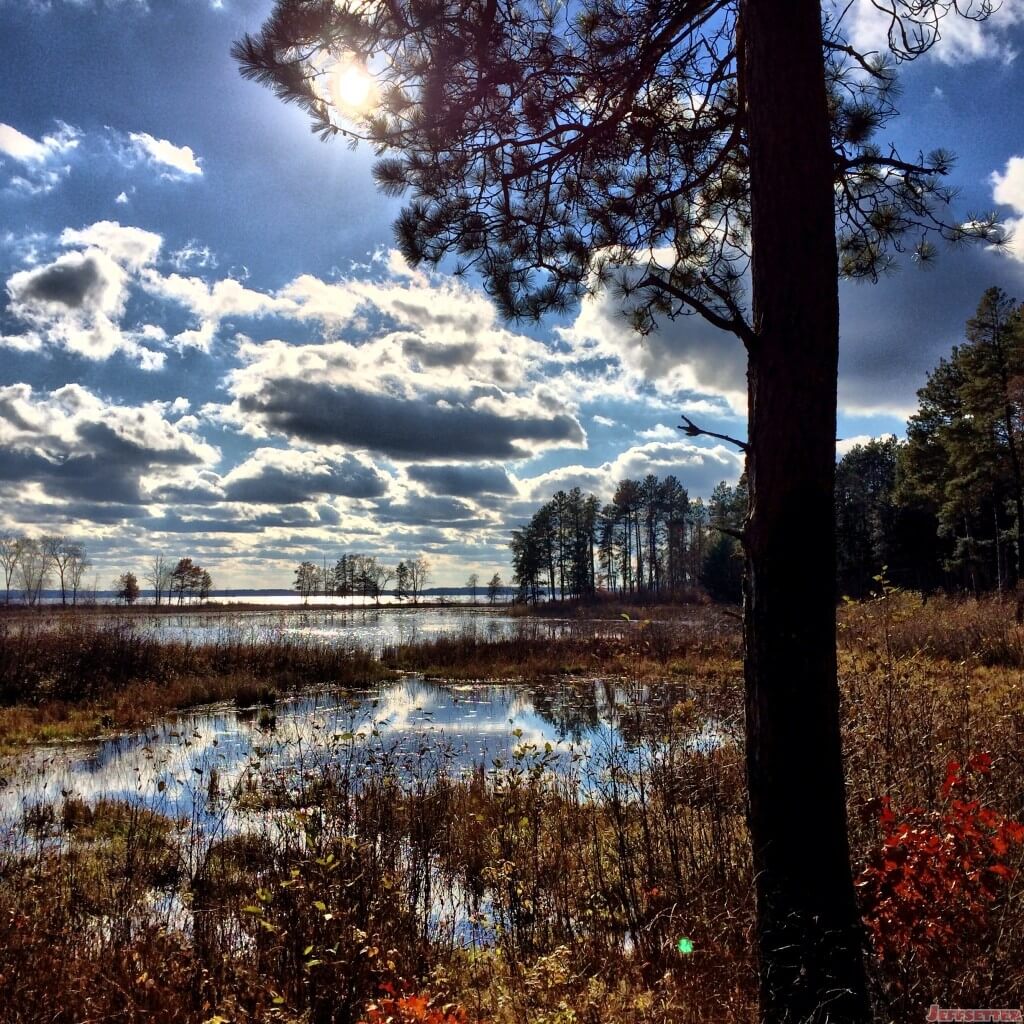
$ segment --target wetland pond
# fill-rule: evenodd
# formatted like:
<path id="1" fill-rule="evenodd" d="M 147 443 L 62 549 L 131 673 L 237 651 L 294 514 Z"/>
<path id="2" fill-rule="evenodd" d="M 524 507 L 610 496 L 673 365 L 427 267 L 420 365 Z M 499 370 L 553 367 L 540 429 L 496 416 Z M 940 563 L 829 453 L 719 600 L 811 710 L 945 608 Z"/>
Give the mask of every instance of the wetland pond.
<path id="1" fill-rule="evenodd" d="M 264 610 L 206 610 L 199 612 L 182 611 L 151 616 L 137 615 L 131 620 L 136 629 L 147 631 L 161 639 L 206 644 L 229 642 L 255 643 L 309 641 L 359 648 L 379 656 L 385 647 L 427 641 L 441 637 L 465 637 L 484 642 L 521 637 L 530 639 L 619 634 L 630 626 L 622 620 L 571 619 L 542 616 L 513 615 L 485 606 L 424 606 Z"/>
<path id="2" fill-rule="evenodd" d="M 365 691 L 341 693 L 326 691 L 282 699 L 271 707 L 238 708 L 230 704 L 203 707 L 164 720 L 145 731 L 88 744 L 34 748 L 0 767 L 0 845 L 10 850 L 35 841 L 25 824 L 40 807 L 77 799 L 92 804 L 101 800 L 134 802 L 189 825 L 194 836 L 209 838 L 256 826 L 268 810 L 261 797 L 275 790 L 270 806 L 314 804 L 317 783 L 329 773 L 359 774 L 386 768 L 408 778 L 486 771 L 524 770 L 540 765 L 595 790 L 603 786 L 613 765 L 628 766 L 657 753 L 649 726 L 653 718 L 670 718 L 669 697 L 657 698 L 646 690 L 594 680 L 534 687 L 508 684 L 442 683 L 409 676 Z M 734 728 L 720 721 L 694 726 L 682 747 L 708 750 L 732 741 Z"/>
<path id="3" fill-rule="evenodd" d="M 69 746 L 38 746 L 0 763 L 0 845 L 10 851 L 37 841 L 26 822 L 48 806 L 58 815 L 63 802 L 128 801 L 189 825 L 193 835 L 208 838 L 264 825 L 271 807 L 313 805 L 316 781 L 343 770 L 355 777 L 385 768 L 408 778 L 524 770 L 540 765 L 585 788 L 599 790 L 616 764 L 627 769 L 666 750 L 708 750 L 733 741 L 736 725 L 717 721 L 679 722 L 673 714 L 679 687 L 648 687 L 603 679 L 552 681 L 536 684 L 444 682 L 410 675 L 369 688 L 307 692 L 248 709 L 229 703 L 201 707 L 166 718 L 142 732 Z M 517 616 L 465 608 L 402 609 L 176 614 L 134 619 L 132 629 L 153 630 L 161 637 L 195 643 L 291 641 L 299 638 L 372 650 L 447 634 L 488 639 L 621 633 L 635 625 L 622 621 L 583 621 Z"/>

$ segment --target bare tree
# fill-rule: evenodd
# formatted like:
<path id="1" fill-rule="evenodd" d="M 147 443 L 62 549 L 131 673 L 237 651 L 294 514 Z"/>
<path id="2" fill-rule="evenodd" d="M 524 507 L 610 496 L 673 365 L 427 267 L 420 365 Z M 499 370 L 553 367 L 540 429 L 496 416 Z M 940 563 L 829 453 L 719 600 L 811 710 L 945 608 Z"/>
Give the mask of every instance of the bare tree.
<path id="1" fill-rule="evenodd" d="M 47 561 L 47 578 L 52 579 L 53 570 L 57 568 L 58 558 L 63 562 L 62 551 L 67 542 L 63 536 L 57 535 L 42 535 L 38 541 L 39 546 Z M 62 603 L 66 603 L 66 593 L 62 584 Z"/>
<path id="2" fill-rule="evenodd" d="M 479 584 L 479 574 L 473 571 L 467 579 L 466 585 L 470 591 L 471 600 L 475 605 L 477 598 L 477 592 Z"/>
<path id="3" fill-rule="evenodd" d="M 488 603 L 492 605 L 496 603 L 498 597 L 503 585 L 501 574 L 496 571 L 489 581 L 487 591 L 488 599 Z"/>
<path id="4" fill-rule="evenodd" d="M 45 546 L 37 539 L 29 538 L 23 541 L 17 565 L 19 579 L 25 602 L 30 605 L 38 605 L 42 591 L 51 578 L 52 562 Z"/>
<path id="5" fill-rule="evenodd" d="M 72 604 L 77 606 L 79 593 L 84 575 L 87 570 L 91 565 L 84 544 L 78 544 L 74 553 L 67 566 L 67 578 L 72 597 Z"/>
<path id="6" fill-rule="evenodd" d="M 424 556 L 420 555 L 415 558 L 407 561 L 409 593 L 414 604 L 418 603 L 419 597 L 428 581 L 430 572 L 430 563 Z"/>
<path id="7" fill-rule="evenodd" d="M 5 578 L 5 603 L 10 604 L 11 585 L 21 556 L 25 538 L 10 533 L 0 534 L 0 566 L 3 570 Z"/>
<path id="8" fill-rule="evenodd" d="M 53 566 L 57 574 L 61 593 L 61 604 L 67 606 L 67 595 L 72 566 L 80 558 L 84 557 L 84 550 L 81 545 L 62 536 L 47 536 L 42 539 L 42 543 L 50 558 Z"/>
<path id="9" fill-rule="evenodd" d="M 144 573 L 143 578 L 150 583 L 153 589 L 155 606 L 160 606 L 164 595 L 168 592 L 174 567 L 162 553 L 154 557 L 148 570 Z"/>

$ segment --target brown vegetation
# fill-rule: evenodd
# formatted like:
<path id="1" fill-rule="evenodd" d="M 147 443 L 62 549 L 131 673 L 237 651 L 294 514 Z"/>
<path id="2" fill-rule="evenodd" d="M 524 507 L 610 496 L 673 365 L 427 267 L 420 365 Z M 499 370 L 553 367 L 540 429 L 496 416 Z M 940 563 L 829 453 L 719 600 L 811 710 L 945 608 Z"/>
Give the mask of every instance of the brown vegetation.
<path id="1" fill-rule="evenodd" d="M 469 1024 L 754 1021 L 757 981 L 751 957 L 752 900 L 742 755 L 737 738 L 742 705 L 735 627 L 710 614 L 690 629 L 632 624 L 615 635 L 495 642 L 450 638 L 385 651 L 390 666 L 530 677 L 539 694 L 549 670 L 618 677 L 618 747 L 579 749 L 576 759 L 522 742 L 507 766 L 462 774 L 442 747 L 406 752 L 382 745 L 361 771 L 351 739 L 296 776 L 256 775 L 217 799 L 269 815 L 253 832 L 213 835 L 134 806 L 61 801 L 34 811 L 20 825 L 29 843 L 0 862 L 0 1021 L 244 1021 Z M 922 1020 L 927 1006 L 1019 1006 L 1024 994 L 1024 832 L 1017 823 L 1024 817 L 1024 633 L 1013 622 L 1013 607 L 994 601 L 961 603 L 892 595 L 843 610 L 840 618 L 847 784 L 854 866 L 869 935 L 879 1020 Z M 805 807 L 806 843 L 815 843 L 815 807 Z M 710 723 L 718 729 L 721 743 L 697 742 Z"/>

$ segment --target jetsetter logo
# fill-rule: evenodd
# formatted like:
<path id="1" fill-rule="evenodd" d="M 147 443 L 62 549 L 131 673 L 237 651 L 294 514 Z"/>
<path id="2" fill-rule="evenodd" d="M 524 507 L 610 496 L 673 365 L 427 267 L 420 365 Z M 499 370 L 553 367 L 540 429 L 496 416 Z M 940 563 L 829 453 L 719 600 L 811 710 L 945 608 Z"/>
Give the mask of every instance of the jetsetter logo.
<path id="1" fill-rule="evenodd" d="M 926 1020 L 930 1022 L 1021 1022 L 1024 1018 L 1020 1009 L 1002 1008 L 942 1008 L 933 1003 L 928 1012 Z"/>

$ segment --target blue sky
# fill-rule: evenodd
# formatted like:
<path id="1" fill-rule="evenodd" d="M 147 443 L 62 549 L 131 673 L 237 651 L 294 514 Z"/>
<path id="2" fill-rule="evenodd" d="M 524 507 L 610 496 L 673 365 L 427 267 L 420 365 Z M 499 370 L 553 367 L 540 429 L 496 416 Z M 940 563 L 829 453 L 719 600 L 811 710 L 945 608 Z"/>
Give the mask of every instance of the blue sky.
<path id="1" fill-rule="evenodd" d="M 570 315 L 533 329 L 503 323 L 475 282 L 410 271 L 392 250 L 391 224 L 400 205 L 375 193 L 370 177 L 371 153 L 314 138 L 303 114 L 238 75 L 228 48 L 244 31 L 257 32 L 271 5 L 263 0 L 63 0 L 0 2 L 0 529 L 64 533 L 86 540 L 102 585 L 116 572 L 142 568 L 150 554 L 191 555 L 210 568 L 219 586 L 287 586 L 298 560 L 349 551 L 376 553 L 388 561 L 423 552 L 433 561 L 436 583 L 461 583 L 469 571 L 508 573 L 507 533 L 538 501 L 574 483 L 607 496 L 621 476 L 675 472 L 695 496 L 739 475 L 740 460 L 723 445 L 687 441 L 676 428 L 682 411 L 710 429 L 743 435 L 743 357 L 737 343 L 688 317 L 643 340 L 630 334 L 609 298 L 592 299 Z M 902 114 L 885 134 L 907 155 L 942 146 L 957 153 L 958 217 L 995 208 L 1011 228 L 1024 208 L 1024 0 L 1006 0 L 989 24 L 951 23 L 934 53 L 903 70 Z M 876 285 L 843 284 L 840 436 L 849 439 L 902 431 L 926 373 L 957 340 L 983 289 L 996 283 L 1024 300 L 1024 231 L 1003 253 L 979 246 L 948 252 L 927 272 L 908 265 Z M 850 26 L 861 44 L 877 41 L 868 0 L 855 0 Z"/>

